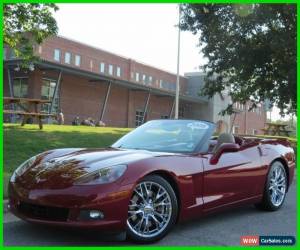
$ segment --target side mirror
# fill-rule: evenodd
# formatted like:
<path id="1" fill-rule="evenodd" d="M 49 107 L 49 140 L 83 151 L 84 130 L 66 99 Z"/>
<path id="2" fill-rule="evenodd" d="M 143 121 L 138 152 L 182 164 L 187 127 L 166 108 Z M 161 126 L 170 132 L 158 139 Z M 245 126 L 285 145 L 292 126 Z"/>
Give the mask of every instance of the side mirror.
<path id="1" fill-rule="evenodd" d="M 210 164 L 215 165 L 213 164 L 217 164 L 220 158 L 223 153 L 235 152 L 239 151 L 240 147 L 238 144 L 232 143 L 222 143 L 219 147 L 218 149 L 213 155 L 210 160 Z"/>

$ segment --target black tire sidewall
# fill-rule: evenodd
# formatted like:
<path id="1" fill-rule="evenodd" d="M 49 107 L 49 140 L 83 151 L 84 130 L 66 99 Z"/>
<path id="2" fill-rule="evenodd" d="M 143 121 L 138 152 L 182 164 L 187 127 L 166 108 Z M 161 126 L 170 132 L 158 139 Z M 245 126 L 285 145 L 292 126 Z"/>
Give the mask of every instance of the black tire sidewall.
<path id="1" fill-rule="evenodd" d="M 149 181 L 157 183 L 165 188 L 169 195 L 171 200 L 172 212 L 170 220 L 167 226 L 160 234 L 153 237 L 147 238 L 142 237 L 138 235 L 131 231 L 131 229 L 127 226 L 126 230 L 128 238 L 138 243 L 149 243 L 157 241 L 163 238 L 172 228 L 176 222 L 178 213 L 178 203 L 176 195 L 172 187 L 167 180 L 166 180 L 162 177 L 158 175 L 150 175 L 145 177 L 144 177 L 137 185 L 142 182 L 147 181 Z"/>

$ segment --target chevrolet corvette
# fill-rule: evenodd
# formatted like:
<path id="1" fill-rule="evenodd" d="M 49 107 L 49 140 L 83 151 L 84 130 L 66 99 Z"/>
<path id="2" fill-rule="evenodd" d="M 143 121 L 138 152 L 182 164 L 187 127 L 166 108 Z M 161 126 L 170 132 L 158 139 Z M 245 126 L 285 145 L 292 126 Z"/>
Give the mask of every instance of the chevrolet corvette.
<path id="1" fill-rule="evenodd" d="M 27 160 L 16 169 L 9 182 L 9 206 L 11 211 L 20 218 L 29 222 L 59 226 L 67 226 L 83 228 L 93 228 L 105 231 L 126 231 L 129 239 L 143 243 L 149 243 L 163 238 L 172 228 L 177 223 L 240 205 L 253 204 L 258 208 L 270 211 L 276 211 L 282 206 L 294 176 L 295 158 L 293 149 L 285 139 L 266 139 L 255 137 L 241 137 L 226 133 L 214 136 L 215 124 L 206 121 L 188 120 L 154 120 L 146 123 L 125 135 L 111 146 L 103 149 L 69 148 L 50 150 L 39 154 Z"/>

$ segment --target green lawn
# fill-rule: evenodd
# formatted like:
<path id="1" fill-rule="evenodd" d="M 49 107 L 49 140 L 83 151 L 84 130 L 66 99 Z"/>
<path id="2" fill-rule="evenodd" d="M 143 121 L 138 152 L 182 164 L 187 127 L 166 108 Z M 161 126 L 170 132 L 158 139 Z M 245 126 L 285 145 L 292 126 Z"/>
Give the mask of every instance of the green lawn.
<path id="1" fill-rule="evenodd" d="M 119 138 L 130 131 L 132 129 L 124 128 L 114 128 L 108 127 L 102 128 L 98 127 L 76 126 L 71 126 L 63 125 L 65 126 L 53 125 L 44 125 L 43 130 L 40 130 L 36 124 L 32 125 L 26 125 L 23 127 L 13 124 L 3 124 L 4 138 L 4 147 L 3 151 L 4 163 L 4 186 L 5 184 L 4 193 L 6 194 L 7 181 L 14 169 L 24 161 L 30 157 L 37 154 L 50 149 L 71 147 L 90 148 L 98 148 L 105 147 L 110 145 Z"/>

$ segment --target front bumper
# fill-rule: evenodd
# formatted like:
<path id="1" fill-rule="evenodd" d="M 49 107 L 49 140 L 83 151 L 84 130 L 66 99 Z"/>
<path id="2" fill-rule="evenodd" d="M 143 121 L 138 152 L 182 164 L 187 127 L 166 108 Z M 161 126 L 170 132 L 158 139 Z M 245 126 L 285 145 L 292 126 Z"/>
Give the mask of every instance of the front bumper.
<path id="1" fill-rule="evenodd" d="M 9 203 L 11 212 L 21 219 L 34 223 L 70 227 L 96 228 L 111 231 L 121 231 L 125 229 L 126 225 L 128 206 L 131 195 L 132 186 L 122 186 L 114 184 L 87 186 L 74 186 L 63 189 L 48 189 L 28 190 L 13 182 L 9 183 Z M 82 218 L 82 211 L 88 211 L 95 210 L 100 211 L 104 214 L 104 218 L 100 219 Z"/>

